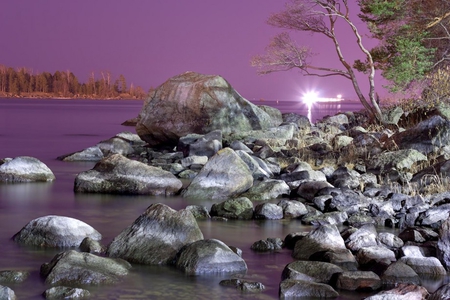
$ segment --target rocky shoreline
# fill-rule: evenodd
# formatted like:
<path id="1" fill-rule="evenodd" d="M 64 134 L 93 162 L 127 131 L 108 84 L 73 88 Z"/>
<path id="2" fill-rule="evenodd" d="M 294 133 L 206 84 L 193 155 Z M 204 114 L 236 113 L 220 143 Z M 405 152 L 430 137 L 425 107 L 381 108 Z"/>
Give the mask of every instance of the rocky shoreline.
<path id="1" fill-rule="evenodd" d="M 368 120 L 363 113 L 349 112 L 336 115 L 311 124 L 306 117 L 294 114 L 282 114 L 274 108 L 257 107 L 248 103 L 221 78 L 188 73 L 171 79 L 150 95 L 137 121 L 136 134 L 124 132 L 87 149 L 59 157 L 65 161 L 99 161 L 94 168 L 78 174 L 74 183 L 75 193 L 107 193 L 161 195 L 181 194 L 185 198 L 215 200 L 211 208 L 192 205 L 177 212 L 164 204 L 153 204 L 108 245 L 101 245 L 101 233 L 78 220 L 67 220 L 60 216 L 47 216 L 42 220 L 33 220 L 12 238 L 18 243 L 43 247 L 74 247 L 76 251 L 71 250 L 63 252 L 41 267 L 41 273 L 55 289 L 54 293 L 68 293 L 66 286 L 85 287 L 87 282 L 104 285 L 121 279 L 135 263 L 173 266 L 188 275 L 229 274 L 230 279 L 220 283 L 245 291 L 262 292 L 264 283 L 245 281 L 246 264 L 240 255 L 242 250 L 215 239 L 204 240 L 195 219 L 297 219 L 315 227 L 311 232 L 294 232 L 285 237 L 268 237 L 252 244 L 252 251 L 265 252 L 285 248 L 292 250 L 293 263 L 286 265 L 281 275 L 279 295 L 281 299 L 307 297 L 337 298 L 340 290 L 375 292 L 369 299 L 449 299 L 448 283 L 431 294 L 420 284 L 423 279 L 445 277 L 450 263 L 450 194 L 447 183 L 449 159 L 450 113 L 445 105 L 433 109 L 419 122 L 403 127 L 409 116 L 398 108 L 386 114 L 391 125 L 387 127 L 366 126 Z M 40 174 L 41 164 L 34 159 L 16 158 L 0 161 L 0 180 L 7 182 L 30 181 L 29 173 L 40 173 L 34 177 L 41 181 L 54 180 L 54 174 Z M 0 274 L 1 296 L 14 294 L 6 286 L 24 277 L 4 269 Z M 70 293 L 86 296 L 89 292 L 85 289 L 73 288 Z M 399 234 L 388 233 L 385 228 L 396 228 Z M 51 290 L 46 298 L 56 297 Z"/>

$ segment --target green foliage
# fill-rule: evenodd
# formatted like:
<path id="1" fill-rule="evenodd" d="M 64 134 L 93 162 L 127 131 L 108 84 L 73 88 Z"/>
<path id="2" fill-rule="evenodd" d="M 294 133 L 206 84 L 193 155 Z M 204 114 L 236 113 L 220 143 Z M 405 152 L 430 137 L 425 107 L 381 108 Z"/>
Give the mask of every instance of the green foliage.
<path id="1" fill-rule="evenodd" d="M 404 5 L 405 1 L 406 0 L 363 0 L 360 4 L 366 7 L 366 11 L 369 12 L 375 16 L 384 18 L 386 17 L 390 17 L 394 16 L 395 12 L 399 10 Z"/>

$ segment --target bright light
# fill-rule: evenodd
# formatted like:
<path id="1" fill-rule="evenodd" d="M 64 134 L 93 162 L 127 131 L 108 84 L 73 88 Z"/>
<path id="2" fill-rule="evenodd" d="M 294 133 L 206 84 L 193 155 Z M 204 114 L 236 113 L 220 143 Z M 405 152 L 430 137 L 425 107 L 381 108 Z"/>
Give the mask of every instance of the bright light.
<path id="1" fill-rule="evenodd" d="M 318 100 L 318 96 L 317 92 L 313 91 L 312 91 L 303 95 L 302 99 L 304 103 L 305 103 L 309 106 L 316 102 Z"/>
<path id="2" fill-rule="evenodd" d="M 338 99 L 341 99 L 342 97 L 341 93 L 340 95 L 339 93 L 337 96 Z"/>

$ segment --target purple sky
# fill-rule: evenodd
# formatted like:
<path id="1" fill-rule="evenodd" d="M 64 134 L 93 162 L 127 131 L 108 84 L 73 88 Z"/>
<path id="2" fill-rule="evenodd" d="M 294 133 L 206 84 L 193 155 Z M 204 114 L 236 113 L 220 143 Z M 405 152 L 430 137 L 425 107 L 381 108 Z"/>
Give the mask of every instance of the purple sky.
<path id="1" fill-rule="evenodd" d="M 304 77 L 296 70 L 262 76 L 256 74 L 256 69 L 250 66 L 251 56 L 263 53 L 271 37 L 282 31 L 266 24 L 267 18 L 273 13 L 283 10 L 285 0 L 229 0 L 225 1 L 205 0 L 136 0 L 132 1 L 104 0 L 86 0 L 72 1 L 50 0 L 41 1 L 32 0 L 2 1 L 0 5 L 0 64 L 13 67 L 27 67 L 35 72 L 71 70 L 82 82 L 86 82 L 90 72 L 110 71 L 115 79 L 122 73 L 130 84 L 139 85 L 145 89 L 156 87 L 172 76 L 188 71 L 221 75 L 246 99 L 295 100 L 301 97 L 301 93 L 316 88 L 322 97 L 333 97 L 340 93 L 346 98 L 355 98 L 350 81 L 342 78 L 330 78 Z M 296 36 L 300 45 L 310 45 L 318 55 L 313 60 L 319 64 L 339 66 L 332 44 L 317 36 L 303 34 Z M 343 36 L 350 36 L 342 44 L 349 61 L 354 59 L 354 37 L 344 31 Z M 365 25 L 358 19 L 356 23 L 359 27 Z M 380 80 L 377 89 L 383 94 Z M 358 9 L 357 5 L 350 1 L 353 9 Z M 367 90 L 364 83 L 362 89 Z"/>

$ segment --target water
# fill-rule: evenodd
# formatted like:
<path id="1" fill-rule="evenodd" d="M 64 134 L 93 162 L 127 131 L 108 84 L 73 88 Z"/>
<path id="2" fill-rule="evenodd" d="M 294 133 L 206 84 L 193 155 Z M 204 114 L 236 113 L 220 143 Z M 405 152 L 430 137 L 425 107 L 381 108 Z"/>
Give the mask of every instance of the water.
<path id="1" fill-rule="evenodd" d="M 103 235 L 102 244 L 106 245 L 125 228 L 130 225 L 151 203 L 164 203 L 175 209 L 181 209 L 191 204 L 199 204 L 211 208 L 212 202 L 187 200 L 180 197 L 163 197 L 79 194 L 73 192 L 74 179 L 77 173 L 93 168 L 94 163 L 73 163 L 57 161 L 56 157 L 83 149 L 109 138 L 122 131 L 134 132 L 134 128 L 121 126 L 123 121 L 137 116 L 142 106 L 142 100 L 94 100 L 0 99 L 0 158 L 26 155 L 41 159 L 54 173 L 57 179 L 52 183 L 0 184 L 0 270 L 28 270 L 32 275 L 23 283 L 10 285 L 19 299 L 42 299 L 41 294 L 48 288 L 39 274 L 40 265 L 49 262 L 61 249 L 44 249 L 19 246 L 10 238 L 31 220 L 45 215 L 60 215 L 76 218 L 94 227 Z M 215 238 L 241 249 L 249 270 L 245 279 L 262 282 L 267 289 L 261 294 L 243 294 L 231 288 L 222 287 L 218 283 L 228 276 L 186 276 L 176 269 L 169 267 L 134 265 L 130 275 L 121 283 L 111 286 L 89 287 L 94 299 L 272 299 L 278 298 L 278 287 L 282 270 L 292 259 L 290 250 L 262 254 L 251 251 L 250 247 L 253 242 L 270 237 L 284 238 L 288 233 L 311 230 L 296 220 L 254 221 L 231 221 L 225 222 L 200 221 L 199 225 L 206 239 Z M 279 108 L 284 112 L 291 111 L 302 112 L 298 103 L 278 103 Z M 341 299 L 360 299 L 362 294 L 343 293 Z"/>

